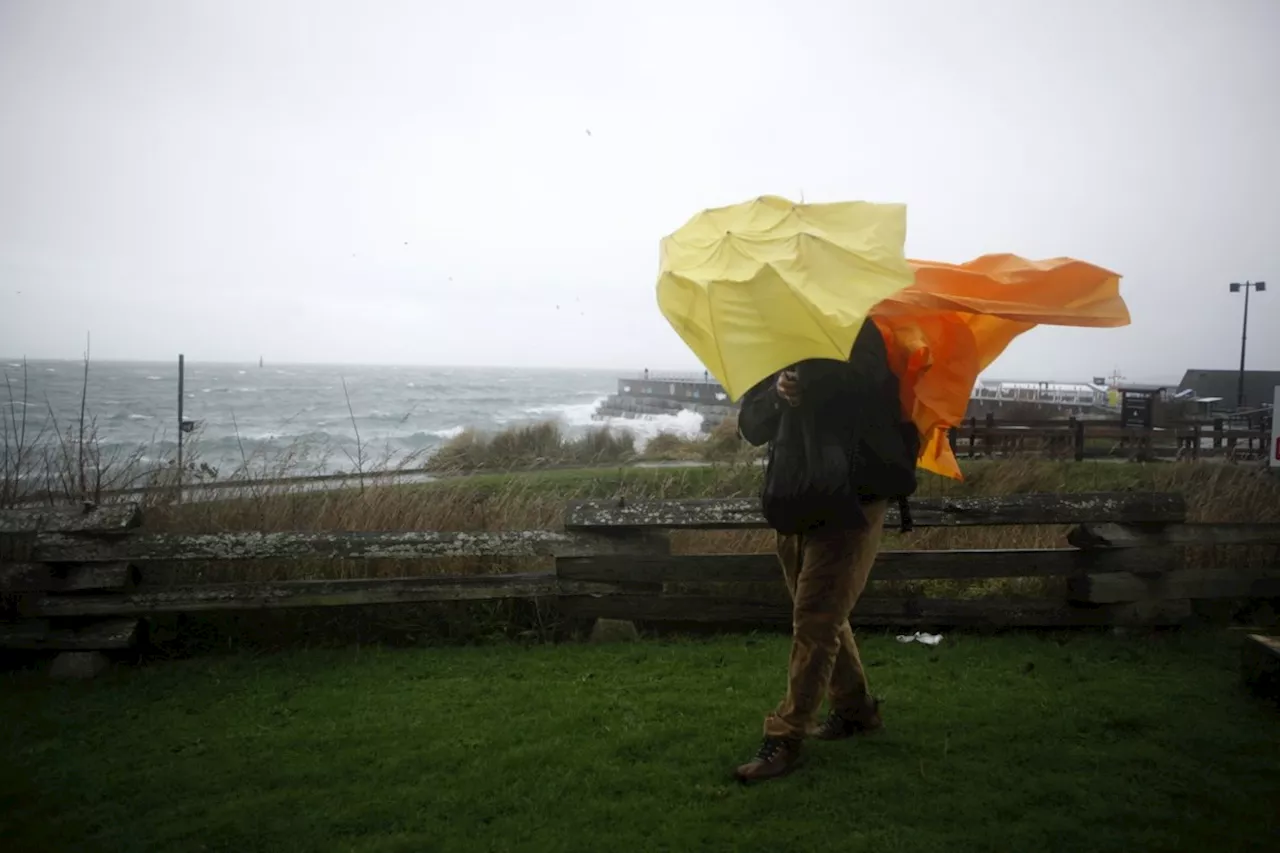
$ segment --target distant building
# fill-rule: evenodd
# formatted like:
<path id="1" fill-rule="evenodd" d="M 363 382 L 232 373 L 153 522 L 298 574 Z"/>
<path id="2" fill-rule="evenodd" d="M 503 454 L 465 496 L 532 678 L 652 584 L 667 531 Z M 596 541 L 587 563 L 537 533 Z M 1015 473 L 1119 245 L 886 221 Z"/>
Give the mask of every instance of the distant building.
<path id="1" fill-rule="evenodd" d="M 1189 397 L 1203 403 L 1212 410 L 1235 410 L 1237 403 L 1240 375 L 1238 370 L 1203 370 L 1193 369 L 1186 372 L 1179 387 L 1178 397 L 1185 399 Z M 1244 375 L 1245 408 L 1260 408 L 1273 402 L 1276 387 L 1280 385 L 1280 371 L 1246 371 Z"/>
<path id="2" fill-rule="evenodd" d="M 1121 426 L 1141 426 L 1149 429 L 1155 425 L 1155 412 L 1157 402 L 1166 402 L 1168 398 L 1168 390 L 1166 386 L 1156 385 L 1127 384 L 1115 386 L 1112 390 L 1120 396 Z"/>

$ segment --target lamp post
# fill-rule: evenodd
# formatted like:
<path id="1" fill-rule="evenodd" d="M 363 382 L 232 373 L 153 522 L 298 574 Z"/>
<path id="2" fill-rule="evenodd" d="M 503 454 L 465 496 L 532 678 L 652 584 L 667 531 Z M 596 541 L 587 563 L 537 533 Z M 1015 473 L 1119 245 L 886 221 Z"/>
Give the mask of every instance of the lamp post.
<path id="1" fill-rule="evenodd" d="M 1233 283 L 1229 285 L 1231 293 L 1237 293 L 1243 290 L 1245 295 L 1245 301 L 1242 330 L 1240 369 L 1238 381 L 1238 391 L 1237 408 L 1241 410 L 1245 407 L 1245 375 L 1249 296 L 1250 290 L 1255 290 L 1260 293 L 1266 290 L 1265 282 L 1247 282 L 1241 283 Z"/>

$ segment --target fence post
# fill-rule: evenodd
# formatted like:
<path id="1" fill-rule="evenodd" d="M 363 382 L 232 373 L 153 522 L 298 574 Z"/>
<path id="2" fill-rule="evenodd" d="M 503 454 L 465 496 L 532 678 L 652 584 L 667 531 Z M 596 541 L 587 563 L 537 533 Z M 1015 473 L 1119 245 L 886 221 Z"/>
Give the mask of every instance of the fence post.
<path id="1" fill-rule="evenodd" d="M 1213 423 L 1214 437 L 1214 451 L 1221 451 L 1223 444 L 1223 418 L 1215 418 Z"/>
<path id="2" fill-rule="evenodd" d="M 1201 427 L 1198 423 L 1193 426 L 1193 437 L 1192 458 L 1194 462 L 1199 460 L 1201 445 Z"/>
<path id="3" fill-rule="evenodd" d="M 976 416 L 970 418 L 969 451 L 968 455 L 970 459 L 975 458 L 977 443 L 977 421 Z"/>
<path id="4" fill-rule="evenodd" d="M 986 416 L 986 428 L 985 437 L 986 453 L 988 458 L 994 458 L 995 446 L 994 436 L 995 420 L 994 413 L 988 412 Z"/>
<path id="5" fill-rule="evenodd" d="M 1074 435 L 1074 459 L 1078 462 L 1084 461 L 1085 455 L 1085 425 L 1083 421 L 1073 417 L 1072 420 Z"/>

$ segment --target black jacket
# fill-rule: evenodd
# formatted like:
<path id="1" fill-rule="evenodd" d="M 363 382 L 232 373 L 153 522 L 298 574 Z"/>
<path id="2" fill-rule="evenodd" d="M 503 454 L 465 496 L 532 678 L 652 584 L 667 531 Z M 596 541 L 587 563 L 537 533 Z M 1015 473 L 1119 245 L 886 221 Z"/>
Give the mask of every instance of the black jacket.
<path id="1" fill-rule="evenodd" d="M 792 408 L 776 394 L 776 373 L 747 392 L 740 405 L 739 432 L 752 445 L 770 444 L 763 494 L 764 514 L 771 525 L 781 533 L 802 533 L 825 528 L 855 528 L 865 523 L 860 504 L 876 499 L 903 499 L 915 491 L 919 437 L 914 425 L 902 419 L 898 379 L 890 369 L 883 338 L 872 321 L 864 323 L 847 361 L 821 360 L 802 362 L 797 368 L 801 385 L 801 406 Z"/>

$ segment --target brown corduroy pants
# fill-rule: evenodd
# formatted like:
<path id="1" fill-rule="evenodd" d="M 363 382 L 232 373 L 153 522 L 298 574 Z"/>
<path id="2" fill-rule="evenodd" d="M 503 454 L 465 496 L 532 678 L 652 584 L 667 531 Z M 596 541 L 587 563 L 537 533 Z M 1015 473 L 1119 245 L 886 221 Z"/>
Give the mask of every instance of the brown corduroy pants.
<path id="1" fill-rule="evenodd" d="M 825 693 L 833 710 L 850 719 L 858 719 L 871 709 L 867 682 L 848 618 L 864 589 L 879 548 L 888 501 L 877 501 L 863 506 L 869 526 L 859 530 L 821 532 L 798 536 L 778 535 L 777 549 L 793 604 L 793 633 L 786 696 L 776 710 L 765 719 L 764 732 L 767 737 L 805 738 L 814 726 Z"/>

